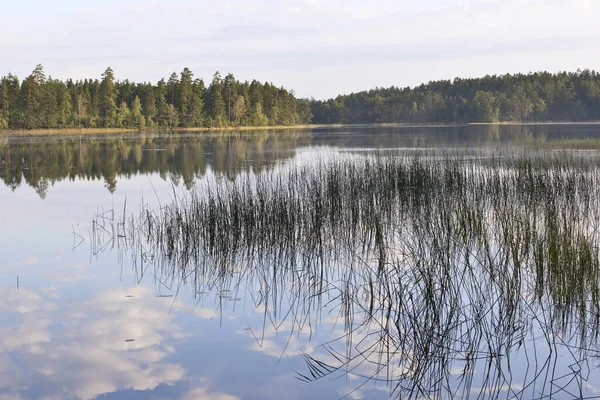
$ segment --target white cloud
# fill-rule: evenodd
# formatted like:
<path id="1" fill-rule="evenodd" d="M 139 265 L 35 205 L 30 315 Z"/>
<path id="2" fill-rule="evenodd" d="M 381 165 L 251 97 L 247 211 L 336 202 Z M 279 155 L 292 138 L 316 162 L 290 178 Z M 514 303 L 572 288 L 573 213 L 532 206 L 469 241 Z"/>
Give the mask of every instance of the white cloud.
<path id="1" fill-rule="evenodd" d="M 12 38 L 0 42 L 0 52 L 15 55 L 5 67 L 22 77 L 28 75 L 38 62 L 44 63 L 47 73 L 59 78 L 99 77 L 106 66 L 111 65 L 120 79 L 156 81 L 188 66 L 199 76 L 209 80 L 214 71 L 231 72 L 238 78 L 268 80 L 295 90 L 301 96 L 323 97 L 384 85 L 406 86 L 449 76 L 471 76 L 489 73 L 593 67 L 600 61 L 597 27 L 600 3 L 587 0 L 523 0 L 517 1 L 469 0 L 445 2 L 434 0 L 400 2 L 389 0 L 366 3 L 359 1 L 320 1 L 294 0 L 287 2 L 262 1 L 196 2 L 178 0 L 174 1 L 111 3 L 92 1 L 81 4 L 57 3 L 52 9 L 39 1 L 33 16 L 17 3 L 5 12 L 11 22 L 0 27 L 0 38 Z M 567 63 L 557 51 L 569 50 L 571 62 Z M 132 26 L 131 21 L 144 21 Z"/>

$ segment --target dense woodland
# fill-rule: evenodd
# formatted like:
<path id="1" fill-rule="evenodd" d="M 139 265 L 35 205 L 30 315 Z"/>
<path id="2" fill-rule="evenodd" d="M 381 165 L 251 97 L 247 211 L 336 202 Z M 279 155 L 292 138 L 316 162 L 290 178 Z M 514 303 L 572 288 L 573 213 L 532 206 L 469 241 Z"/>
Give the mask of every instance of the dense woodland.
<path id="1" fill-rule="evenodd" d="M 223 79 L 219 72 L 215 73 L 210 83 L 207 87 L 202 79 L 195 78 L 193 72 L 186 67 L 180 74 L 174 72 L 166 82 L 163 78 L 155 85 L 148 83 L 134 83 L 127 80 L 118 81 L 110 67 L 105 70 L 100 79 L 77 81 L 69 80 L 65 82 L 46 77 L 41 63 L 22 82 L 11 73 L 0 80 L 0 129 L 87 128 L 170 128 L 287 125 L 311 123 L 310 107 L 307 100 L 297 100 L 292 92 L 269 83 L 251 82 L 240 82 L 230 73 Z"/>
<path id="2" fill-rule="evenodd" d="M 483 77 L 474 79 L 460 79 L 435 81 L 412 88 L 380 88 L 341 96 L 325 101 L 297 99 L 293 92 L 269 83 L 237 81 L 231 73 L 223 77 L 216 71 L 208 87 L 186 67 L 180 74 L 172 73 L 168 80 L 162 79 L 156 84 L 116 80 L 112 68 L 107 68 L 99 79 L 62 82 L 46 76 L 41 63 L 22 81 L 11 74 L 0 79 L 0 129 L 121 128 L 173 128 L 245 126 L 292 125 L 313 123 L 322 124 L 403 123 L 449 123 L 523 121 L 600 121 L 600 73 L 588 70 L 552 74 L 547 72 Z"/>
<path id="3" fill-rule="evenodd" d="M 325 101 L 312 101 L 311 106 L 313 122 L 322 124 L 333 123 L 353 124 L 358 123 L 452 123 L 479 122 L 522 121 L 600 121 L 600 73 L 588 70 L 571 73 L 564 72 L 553 74 L 547 72 L 496 76 L 487 76 L 475 79 L 460 79 L 435 81 L 412 88 L 380 88 L 341 96 Z"/>

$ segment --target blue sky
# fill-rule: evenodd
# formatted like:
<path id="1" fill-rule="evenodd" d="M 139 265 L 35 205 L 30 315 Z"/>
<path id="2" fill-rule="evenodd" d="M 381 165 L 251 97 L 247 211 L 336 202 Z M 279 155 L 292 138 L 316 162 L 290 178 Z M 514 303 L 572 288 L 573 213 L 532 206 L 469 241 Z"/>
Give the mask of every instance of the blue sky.
<path id="1" fill-rule="evenodd" d="M 117 78 L 153 82 L 188 67 L 199 77 L 209 80 L 216 70 L 233 73 L 240 80 L 267 80 L 294 90 L 301 97 L 325 98 L 380 86 L 413 86 L 431 80 L 544 70 L 553 72 L 581 68 L 600 69 L 600 2 L 593 0 L 419 0 L 394 1 L 320 0 L 261 1 L 121 0 L 24 0 L 3 5 L 0 29 L 0 76 L 12 72 L 22 78 L 30 74 L 36 64 L 43 63 L 46 74 L 56 78 L 99 78 L 106 67 L 111 65 Z"/>

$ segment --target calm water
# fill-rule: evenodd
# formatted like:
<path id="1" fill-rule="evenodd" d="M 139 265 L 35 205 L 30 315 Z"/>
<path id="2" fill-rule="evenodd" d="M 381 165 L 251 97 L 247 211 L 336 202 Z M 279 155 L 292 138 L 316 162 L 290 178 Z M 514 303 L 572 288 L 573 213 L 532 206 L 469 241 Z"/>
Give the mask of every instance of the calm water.
<path id="1" fill-rule="evenodd" d="M 366 362 L 350 371 L 340 371 L 311 383 L 298 379 L 311 374 L 305 357 L 328 360 L 336 357 L 329 344 L 345 336 L 336 298 L 307 302 L 302 321 L 297 318 L 292 284 L 281 283 L 282 293 L 267 292 L 259 279 L 234 271 L 230 276 L 199 282 L 162 269 L 150 249 L 125 250 L 118 245 L 118 228 L 110 222 L 118 215 L 140 211 L 141 207 L 168 204 L 181 193 L 205 185 L 207 181 L 235 180 L 240 172 L 264 173 L 297 162 L 309 163 L 332 154 L 430 148 L 467 149 L 554 149 L 566 144 L 589 151 L 600 141 L 600 125 L 536 125 L 528 126 L 484 126 L 432 128 L 362 128 L 240 134 L 34 138 L 22 137 L 0 138 L 0 291 L 0 398 L 148 399 L 216 399 L 383 398 L 389 397 L 391 388 L 378 364 Z M 539 393 L 551 393 L 550 387 L 572 377 L 576 357 L 568 351 L 557 352 L 550 359 L 552 365 L 537 382 Z M 596 359 L 585 360 L 575 378 L 586 397 L 600 395 L 599 376 Z M 476 370 L 470 389 L 473 398 L 481 394 L 483 374 Z M 514 376 L 527 374 L 532 365 L 512 365 Z M 581 394 L 555 389 L 552 398 L 571 398 Z M 510 391 L 499 382 L 499 397 L 510 397 Z M 545 363 L 549 355 L 537 354 L 536 362 Z M 353 340 L 368 343 L 369 332 Z M 98 234 L 98 222 L 107 234 Z M 379 380 L 364 379 L 377 373 Z"/>

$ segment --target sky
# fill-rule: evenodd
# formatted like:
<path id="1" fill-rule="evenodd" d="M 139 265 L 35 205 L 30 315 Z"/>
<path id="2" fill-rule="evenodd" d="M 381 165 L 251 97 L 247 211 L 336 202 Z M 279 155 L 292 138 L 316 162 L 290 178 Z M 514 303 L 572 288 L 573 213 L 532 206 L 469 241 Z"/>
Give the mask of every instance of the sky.
<path id="1" fill-rule="evenodd" d="M 600 0 L 385 0 L 369 1 L 347 0 L 259 0 L 255 1 L 227 0 L 23 0 L 3 3 L 0 31 L 0 77 L 12 72 L 22 79 L 30 74 L 37 64 L 43 64 L 46 75 L 61 79 L 99 78 L 108 65 L 114 70 L 116 79 L 153 83 L 187 67 L 207 82 L 218 69 L 223 76 L 230 72 L 240 81 L 256 79 L 294 90 L 296 96 L 323 99 L 377 87 L 414 86 L 433 80 L 484 76 L 490 74 L 572 71 L 579 69 L 600 69 Z"/>

